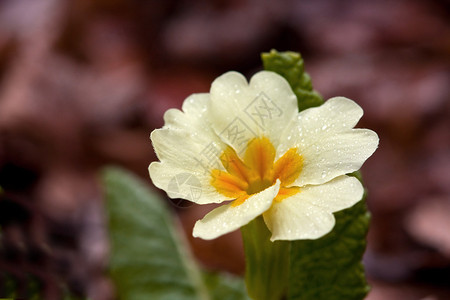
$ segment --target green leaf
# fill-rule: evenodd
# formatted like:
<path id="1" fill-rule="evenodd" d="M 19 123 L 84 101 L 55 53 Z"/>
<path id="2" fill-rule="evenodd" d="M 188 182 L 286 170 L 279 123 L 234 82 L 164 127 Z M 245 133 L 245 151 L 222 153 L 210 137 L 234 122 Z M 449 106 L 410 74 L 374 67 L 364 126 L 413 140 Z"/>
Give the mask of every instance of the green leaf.
<path id="1" fill-rule="evenodd" d="M 362 300 L 370 290 L 365 278 L 364 269 L 361 261 L 366 245 L 366 236 L 370 218 L 366 208 L 364 195 L 363 199 L 352 207 L 335 214 L 336 224 L 331 233 L 317 240 L 301 240 L 291 242 L 288 296 L 288 300 Z M 282 75 L 290 84 L 298 99 L 299 111 L 322 104 L 323 100 L 319 94 L 313 90 L 310 78 L 304 71 L 303 60 L 299 54 L 294 52 L 278 52 L 273 50 L 269 53 L 262 53 L 264 68 Z M 351 174 L 361 180 L 359 172 Z"/>
<path id="2" fill-rule="evenodd" d="M 264 65 L 264 69 L 278 73 L 288 81 L 298 100 L 299 111 L 312 107 L 319 106 L 323 103 L 322 97 L 315 91 L 313 89 L 310 77 L 304 70 L 304 63 L 300 54 L 295 52 L 277 52 L 276 50 L 272 50 L 268 53 L 262 53 L 261 57 Z"/>
<path id="3" fill-rule="evenodd" d="M 242 278 L 235 277 L 229 274 L 221 273 L 204 273 L 204 281 L 208 289 L 210 296 L 210 300 L 250 300 L 246 292 L 245 284 Z"/>
<path id="4" fill-rule="evenodd" d="M 109 167 L 103 173 L 103 181 L 105 189 L 111 248 L 110 272 L 115 285 L 118 298 L 122 300 L 146 300 L 150 299 L 163 300 L 177 300 L 207 299 L 206 291 L 199 272 L 190 258 L 190 254 L 185 247 L 175 229 L 170 213 L 157 196 L 140 180 L 124 170 Z"/>
<path id="5" fill-rule="evenodd" d="M 361 261 L 366 245 L 366 236 L 370 219 L 364 199 L 352 207 L 335 214 L 336 224 L 332 232 L 317 240 L 306 240 L 291 242 L 291 262 L 289 292 L 289 300 L 299 299 L 304 300 L 320 299 L 335 300 L 363 300 L 369 290 L 365 277 L 364 268 Z"/>

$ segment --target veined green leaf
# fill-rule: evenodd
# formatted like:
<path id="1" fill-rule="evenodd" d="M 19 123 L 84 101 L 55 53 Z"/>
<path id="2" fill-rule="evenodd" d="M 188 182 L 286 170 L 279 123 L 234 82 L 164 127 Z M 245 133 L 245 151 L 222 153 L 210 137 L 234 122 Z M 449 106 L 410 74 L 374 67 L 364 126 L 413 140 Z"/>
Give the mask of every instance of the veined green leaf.
<path id="1" fill-rule="evenodd" d="M 110 272 L 115 285 L 118 298 L 122 300 L 146 300 L 150 299 L 161 300 L 190 300 L 207 299 L 206 291 L 199 272 L 190 257 L 189 253 L 181 241 L 175 230 L 174 225 L 168 210 L 158 197 L 138 179 L 126 171 L 116 168 L 107 168 L 103 173 L 103 181 L 105 189 L 111 248 Z"/>
<path id="2" fill-rule="evenodd" d="M 365 277 L 364 268 L 361 261 L 366 245 L 365 237 L 368 229 L 369 218 L 364 199 L 352 207 L 335 214 L 336 224 L 332 232 L 317 240 L 306 240 L 291 242 L 291 262 L 289 292 L 288 300 L 317 300 L 321 299 L 334 300 L 363 300 L 369 290 Z"/>
<path id="3" fill-rule="evenodd" d="M 288 81 L 298 100 L 299 112 L 307 108 L 318 106 L 323 103 L 322 97 L 315 91 L 313 89 L 310 77 L 304 70 L 304 63 L 300 54 L 295 52 L 277 52 L 276 50 L 272 50 L 268 53 L 262 53 L 261 57 L 264 65 L 264 69 L 278 73 Z"/>
<path id="4" fill-rule="evenodd" d="M 336 224 L 331 233 L 317 240 L 301 240 L 291 242 L 288 296 L 288 300 L 362 300 L 370 290 L 365 278 L 364 269 L 361 261 L 366 245 L 366 236 L 370 218 L 366 206 L 365 197 L 352 207 L 335 214 Z M 313 90 L 310 78 L 304 71 L 303 61 L 299 53 L 291 52 L 278 52 L 273 50 L 269 53 L 263 53 L 262 58 L 265 69 L 273 71 L 283 76 L 289 83 L 298 99 L 299 111 L 322 104 L 323 100 L 320 95 Z M 361 180 L 359 172 L 351 174 Z"/>

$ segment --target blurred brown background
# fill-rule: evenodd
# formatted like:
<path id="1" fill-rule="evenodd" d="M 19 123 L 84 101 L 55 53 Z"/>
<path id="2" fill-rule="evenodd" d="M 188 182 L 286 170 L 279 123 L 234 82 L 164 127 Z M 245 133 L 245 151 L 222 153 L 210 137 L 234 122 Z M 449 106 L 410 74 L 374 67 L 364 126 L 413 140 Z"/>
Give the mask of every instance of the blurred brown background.
<path id="1" fill-rule="evenodd" d="M 315 88 L 326 98 L 341 95 L 356 100 L 366 111 L 359 126 L 374 129 L 380 136 L 380 148 L 362 169 L 369 192 L 369 207 L 373 215 L 368 248 L 364 260 L 373 290 L 367 299 L 450 299 L 450 4 L 448 0 L 345 1 L 171 0 L 166 1 L 150 0 L 1 0 L 0 5 L 0 184 L 5 191 L 0 200 L 0 222 L 3 244 L 0 250 L 0 291 L 5 287 L 4 271 L 24 279 L 29 273 L 43 281 L 46 295 L 57 299 L 61 294 L 60 283 L 64 282 L 73 293 L 93 299 L 113 299 L 113 287 L 104 274 L 108 251 L 108 242 L 104 216 L 102 191 L 98 181 L 98 169 L 108 163 L 121 164 L 149 181 L 146 167 L 155 157 L 148 137 L 151 130 L 163 125 L 162 115 L 169 107 L 181 107 L 182 101 L 192 92 L 207 92 L 213 79 L 228 70 L 237 70 L 249 76 L 261 68 L 259 53 L 270 49 L 300 51 L 304 57 Z M 209 208 L 193 206 L 182 208 L 173 206 L 174 212 L 178 213 L 197 257 L 208 268 L 243 274 L 243 257 L 239 232 L 216 240 L 207 242 L 189 237 L 194 221 L 205 214 Z"/>

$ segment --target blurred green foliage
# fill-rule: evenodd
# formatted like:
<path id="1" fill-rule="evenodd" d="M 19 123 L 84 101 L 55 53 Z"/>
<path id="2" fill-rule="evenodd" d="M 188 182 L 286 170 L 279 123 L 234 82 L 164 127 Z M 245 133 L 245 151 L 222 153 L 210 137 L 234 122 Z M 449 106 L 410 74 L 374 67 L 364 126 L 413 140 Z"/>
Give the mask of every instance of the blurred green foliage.
<path id="1" fill-rule="evenodd" d="M 111 255 L 109 271 L 114 282 L 118 299 L 123 300 L 155 299 L 160 300 L 187 300 L 196 299 L 223 300 L 242 300 L 247 299 L 243 280 L 228 275 L 208 273 L 202 274 L 192 257 L 186 244 L 177 231 L 175 220 L 163 201 L 139 179 L 127 171 L 117 168 L 109 167 L 104 170 L 102 178 L 104 183 L 111 247 Z"/>

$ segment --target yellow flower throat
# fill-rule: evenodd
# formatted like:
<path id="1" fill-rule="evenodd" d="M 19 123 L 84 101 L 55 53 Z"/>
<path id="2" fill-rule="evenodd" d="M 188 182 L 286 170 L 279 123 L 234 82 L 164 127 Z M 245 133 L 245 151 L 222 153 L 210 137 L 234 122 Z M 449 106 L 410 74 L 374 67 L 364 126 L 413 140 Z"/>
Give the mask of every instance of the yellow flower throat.
<path id="1" fill-rule="evenodd" d="M 280 190 L 274 200 L 279 202 L 288 197 L 300 192 L 300 187 L 287 187 L 297 179 L 301 172 L 303 164 L 303 157 L 297 153 L 297 148 L 291 148 L 281 157 L 274 163 L 276 150 L 268 138 L 264 137 L 251 139 L 248 144 L 242 161 L 234 150 L 228 146 L 220 156 L 221 162 L 226 171 L 215 169 L 211 172 L 212 177 L 211 182 L 218 192 L 227 197 L 231 197 L 235 198 L 231 205 L 237 206 L 243 203 L 252 195 L 258 193 L 275 184 L 278 178 L 281 182 Z"/>

